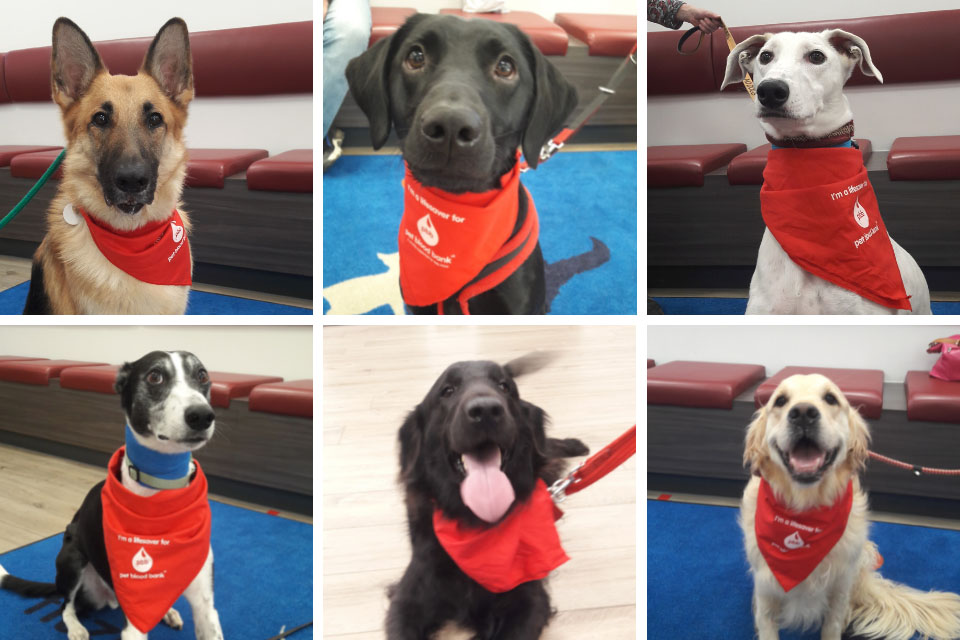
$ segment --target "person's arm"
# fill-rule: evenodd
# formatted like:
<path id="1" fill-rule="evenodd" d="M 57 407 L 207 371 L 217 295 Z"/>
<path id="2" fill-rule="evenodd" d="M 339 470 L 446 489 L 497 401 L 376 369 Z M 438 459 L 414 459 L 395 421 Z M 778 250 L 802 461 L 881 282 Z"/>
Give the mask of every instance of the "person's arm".
<path id="1" fill-rule="evenodd" d="M 720 28 L 720 16 L 712 11 L 698 8 L 688 4 L 684 3 L 679 9 L 676 14 L 676 18 L 696 26 L 702 31 L 706 33 L 711 33 Z"/>
<path id="2" fill-rule="evenodd" d="M 329 0 L 323 0 L 323 19 L 325 20 L 326 15 L 329 7 Z"/>
<path id="3" fill-rule="evenodd" d="M 678 29 L 684 22 L 676 16 L 678 12 L 684 3 L 682 0 L 648 0 L 648 21 L 653 22 L 672 29 Z"/>

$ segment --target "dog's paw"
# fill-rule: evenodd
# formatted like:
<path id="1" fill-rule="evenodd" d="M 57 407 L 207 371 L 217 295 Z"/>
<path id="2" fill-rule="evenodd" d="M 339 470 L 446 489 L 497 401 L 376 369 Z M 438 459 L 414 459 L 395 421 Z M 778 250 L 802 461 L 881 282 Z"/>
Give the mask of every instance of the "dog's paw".
<path id="1" fill-rule="evenodd" d="M 90 636 L 88 630 L 82 626 L 77 627 L 68 631 L 67 636 L 68 640 L 89 640 Z"/>
<path id="2" fill-rule="evenodd" d="M 183 622 L 179 613 L 172 607 L 163 617 L 163 622 L 172 629 L 179 630 L 183 627 Z"/>

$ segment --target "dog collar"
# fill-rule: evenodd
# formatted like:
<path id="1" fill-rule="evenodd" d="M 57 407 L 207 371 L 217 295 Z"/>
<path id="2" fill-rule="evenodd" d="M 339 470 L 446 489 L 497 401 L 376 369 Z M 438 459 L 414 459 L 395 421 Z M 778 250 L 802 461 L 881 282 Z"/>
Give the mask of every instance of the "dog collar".
<path id="1" fill-rule="evenodd" d="M 852 120 L 832 132 L 818 138 L 811 138 L 807 136 L 802 136 L 783 138 L 775 138 L 765 133 L 767 139 L 776 147 L 785 148 L 809 148 L 830 147 L 839 146 L 851 141 L 854 134 L 854 123 Z"/>
<path id="2" fill-rule="evenodd" d="M 190 452 L 171 454 L 157 452 L 139 443 L 128 424 L 125 431 L 125 454 L 123 461 L 133 479 L 146 487 L 159 490 L 176 489 L 186 487 L 190 482 L 192 471 L 192 456 Z"/>

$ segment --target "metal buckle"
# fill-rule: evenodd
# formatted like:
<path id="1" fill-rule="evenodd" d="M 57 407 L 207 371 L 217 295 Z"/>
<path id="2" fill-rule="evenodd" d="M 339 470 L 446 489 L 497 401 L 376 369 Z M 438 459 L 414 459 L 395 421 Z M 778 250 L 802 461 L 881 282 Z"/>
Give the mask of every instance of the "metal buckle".
<path id="1" fill-rule="evenodd" d="M 542 148 L 540 152 L 540 161 L 544 162 L 548 160 L 559 150 L 564 147 L 564 143 L 555 143 L 552 138 Z"/>
<path id="2" fill-rule="evenodd" d="M 558 504 L 563 502 L 566 498 L 565 490 L 569 485 L 579 481 L 574 478 L 574 474 L 581 468 L 582 468 L 584 463 L 582 461 L 578 466 L 573 469 L 567 476 L 558 480 L 551 485 L 548 490 L 553 500 Z"/>

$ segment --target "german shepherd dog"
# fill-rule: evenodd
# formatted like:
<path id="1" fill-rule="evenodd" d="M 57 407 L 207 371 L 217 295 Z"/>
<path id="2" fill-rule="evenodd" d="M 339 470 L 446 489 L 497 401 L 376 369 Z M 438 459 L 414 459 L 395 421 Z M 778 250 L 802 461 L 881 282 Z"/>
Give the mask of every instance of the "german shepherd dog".
<path id="1" fill-rule="evenodd" d="M 69 19 L 61 18 L 54 23 L 51 68 L 52 98 L 59 107 L 68 143 L 59 190 L 47 213 L 47 234 L 34 255 L 31 282 L 24 314 L 182 314 L 186 308 L 189 286 L 152 283 L 139 279 L 114 264 L 102 251 L 89 226 L 107 229 L 122 244 L 124 238 L 155 226 L 163 232 L 156 242 L 170 242 L 171 250 L 184 248 L 182 259 L 191 260 L 185 237 L 190 224 L 180 202 L 187 161 L 183 136 L 188 104 L 194 96 L 191 56 L 186 22 L 174 17 L 163 26 L 154 39 L 136 76 L 111 75 L 85 33 Z M 171 216 L 178 211 L 182 221 L 178 226 Z M 182 267 L 192 272 L 192 262 Z"/>

